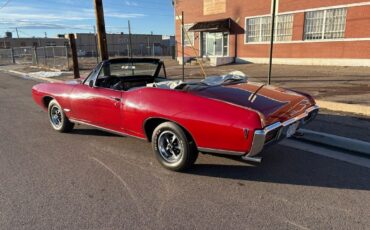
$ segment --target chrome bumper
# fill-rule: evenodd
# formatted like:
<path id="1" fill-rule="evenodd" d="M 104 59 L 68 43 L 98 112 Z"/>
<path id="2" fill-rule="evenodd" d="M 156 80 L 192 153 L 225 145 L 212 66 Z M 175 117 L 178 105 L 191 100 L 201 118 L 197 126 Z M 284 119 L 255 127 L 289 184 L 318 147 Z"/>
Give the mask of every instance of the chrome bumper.
<path id="1" fill-rule="evenodd" d="M 255 130 L 252 145 L 250 151 L 245 155 L 242 158 L 246 160 L 255 160 L 259 161 L 259 159 L 253 157 L 261 152 L 266 145 L 276 142 L 285 138 L 285 133 L 288 126 L 296 122 L 300 122 L 300 127 L 306 124 L 315 118 L 319 110 L 319 106 L 315 105 L 307 109 L 305 112 L 298 116 L 288 120 L 284 122 L 278 122 L 271 125 L 267 127 L 262 130 Z M 266 138 L 268 134 L 271 134 L 271 132 L 276 132 L 271 140 L 267 140 Z"/>

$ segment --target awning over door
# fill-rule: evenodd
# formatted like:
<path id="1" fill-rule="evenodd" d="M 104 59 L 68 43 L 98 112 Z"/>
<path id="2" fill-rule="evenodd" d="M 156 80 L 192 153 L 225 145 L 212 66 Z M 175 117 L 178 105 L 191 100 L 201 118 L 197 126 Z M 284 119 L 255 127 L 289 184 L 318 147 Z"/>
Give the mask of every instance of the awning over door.
<path id="1" fill-rule="evenodd" d="M 226 19 L 224 19 L 212 21 L 200 22 L 197 23 L 189 29 L 189 31 L 196 32 L 231 32 L 232 19 L 230 18 Z"/>

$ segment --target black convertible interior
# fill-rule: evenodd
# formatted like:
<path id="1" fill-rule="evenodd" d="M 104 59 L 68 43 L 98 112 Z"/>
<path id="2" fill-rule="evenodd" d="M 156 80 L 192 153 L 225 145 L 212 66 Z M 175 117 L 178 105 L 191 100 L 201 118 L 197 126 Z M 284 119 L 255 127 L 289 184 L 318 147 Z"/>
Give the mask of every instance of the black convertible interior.
<path id="1" fill-rule="evenodd" d="M 85 83 L 89 84 L 93 84 L 93 86 L 98 87 L 108 88 L 116 90 L 122 90 L 126 91 L 138 87 L 144 87 L 156 81 L 166 81 L 166 77 L 167 79 L 164 63 L 158 59 L 144 58 L 123 58 L 119 59 L 114 59 L 107 61 L 103 62 L 99 65 L 96 68 L 93 72 L 88 78 Z M 163 74 L 160 76 L 161 72 Z"/>
<path id="2" fill-rule="evenodd" d="M 97 79 L 96 84 L 96 86 L 106 88 L 110 88 L 116 90 L 122 90 L 126 91 L 137 87 L 145 87 L 147 84 L 154 83 L 154 78 L 150 76 L 139 76 L 127 77 L 123 78 L 118 76 L 110 75 L 112 76 L 106 76 L 102 78 Z"/>
<path id="3" fill-rule="evenodd" d="M 146 58 L 122 58 L 120 59 L 114 59 L 100 63 L 92 72 L 85 81 L 84 84 L 94 87 L 99 87 L 126 91 L 141 87 L 154 87 L 166 89 L 182 90 L 184 91 L 201 90 L 210 87 L 246 82 L 247 78 L 243 73 L 236 72 L 232 72 L 226 75 L 218 76 L 211 76 L 201 81 L 185 82 L 178 80 L 168 80 L 164 63 L 158 59 Z"/>

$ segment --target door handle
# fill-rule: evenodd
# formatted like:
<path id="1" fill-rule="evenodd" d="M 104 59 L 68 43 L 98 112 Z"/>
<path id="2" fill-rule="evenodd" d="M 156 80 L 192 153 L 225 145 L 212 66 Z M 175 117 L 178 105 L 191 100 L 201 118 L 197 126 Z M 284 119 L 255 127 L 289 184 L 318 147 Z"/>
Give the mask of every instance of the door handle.
<path id="1" fill-rule="evenodd" d="M 122 100 L 121 99 L 116 97 L 112 97 L 110 98 L 118 102 Z"/>

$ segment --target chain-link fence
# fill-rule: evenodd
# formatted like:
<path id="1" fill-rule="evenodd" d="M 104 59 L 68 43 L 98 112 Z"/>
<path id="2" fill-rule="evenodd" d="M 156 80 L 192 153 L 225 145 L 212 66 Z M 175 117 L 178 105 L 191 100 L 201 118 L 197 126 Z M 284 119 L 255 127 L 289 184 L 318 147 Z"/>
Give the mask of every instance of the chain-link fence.
<path id="1" fill-rule="evenodd" d="M 33 64 L 34 47 L 20 47 L 18 48 L 13 48 L 12 51 L 13 52 L 14 62 L 17 64 Z"/>
<path id="2" fill-rule="evenodd" d="M 65 46 L 52 46 L 48 47 L 37 47 L 36 50 L 35 60 L 34 64 L 41 66 L 45 66 L 58 69 L 65 70 L 69 70 L 70 68 L 70 54 L 69 47 Z"/>
<path id="3" fill-rule="evenodd" d="M 9 49 L 0 49 L 0 64 L 4 65 L 13 64 L 36 65 L 63 70 L 70 70 L 70 65 L 69 61 L 70 53 L 69 48 L 65 46 L 52 46 L 48 47 L 21 47 Z"/>
<path id="4" fill-rule="evenodd" d="M 13 63 L 13 59 L 12 50 L 10 49 L 0 49 L 0 65 L 6 65 L 11 64 Z"/>
<path id="5" fill-rule="evenodd" d="M 15 64 L 35 65 L 64 70 L 70 70 L 72 67 L 71 49 L 67 46 L 48 46 L 44 47 L 22 47 L 7 49 L 0 49 L 0 65 Z M 127 44 L 108 44 L 109 57 L 111 58 L 130 57 L 131 55 L 134 57 L 174 57 L 175 53 L 175 46 L 168 46 L 154 43 L 152 44 L 133 42 L 131 46 Z M 99 53 L 96 45 L 79 45 L 77 48 L 77 53 L 80 69 L 84 70 L 91 69 L 100 61 L 99 57 Z"/>
<path id="6" fill-rule="evenodd" d="M 108 44 L 108 48 L 109 58 L 131 57 L 131 51 L 133 57 L 174 57 L 175 53 L 175 46 L 169 46 L 158 44 L 149 44 L 143 43 L 133 42 L 131 47 L 128 43 L 118 44 Z M 79 63 L 80 69 L 90 69 L 94 67 L 99 61 L 99 52 L 96 45 L 77 45 L 77 52 Z"/>

